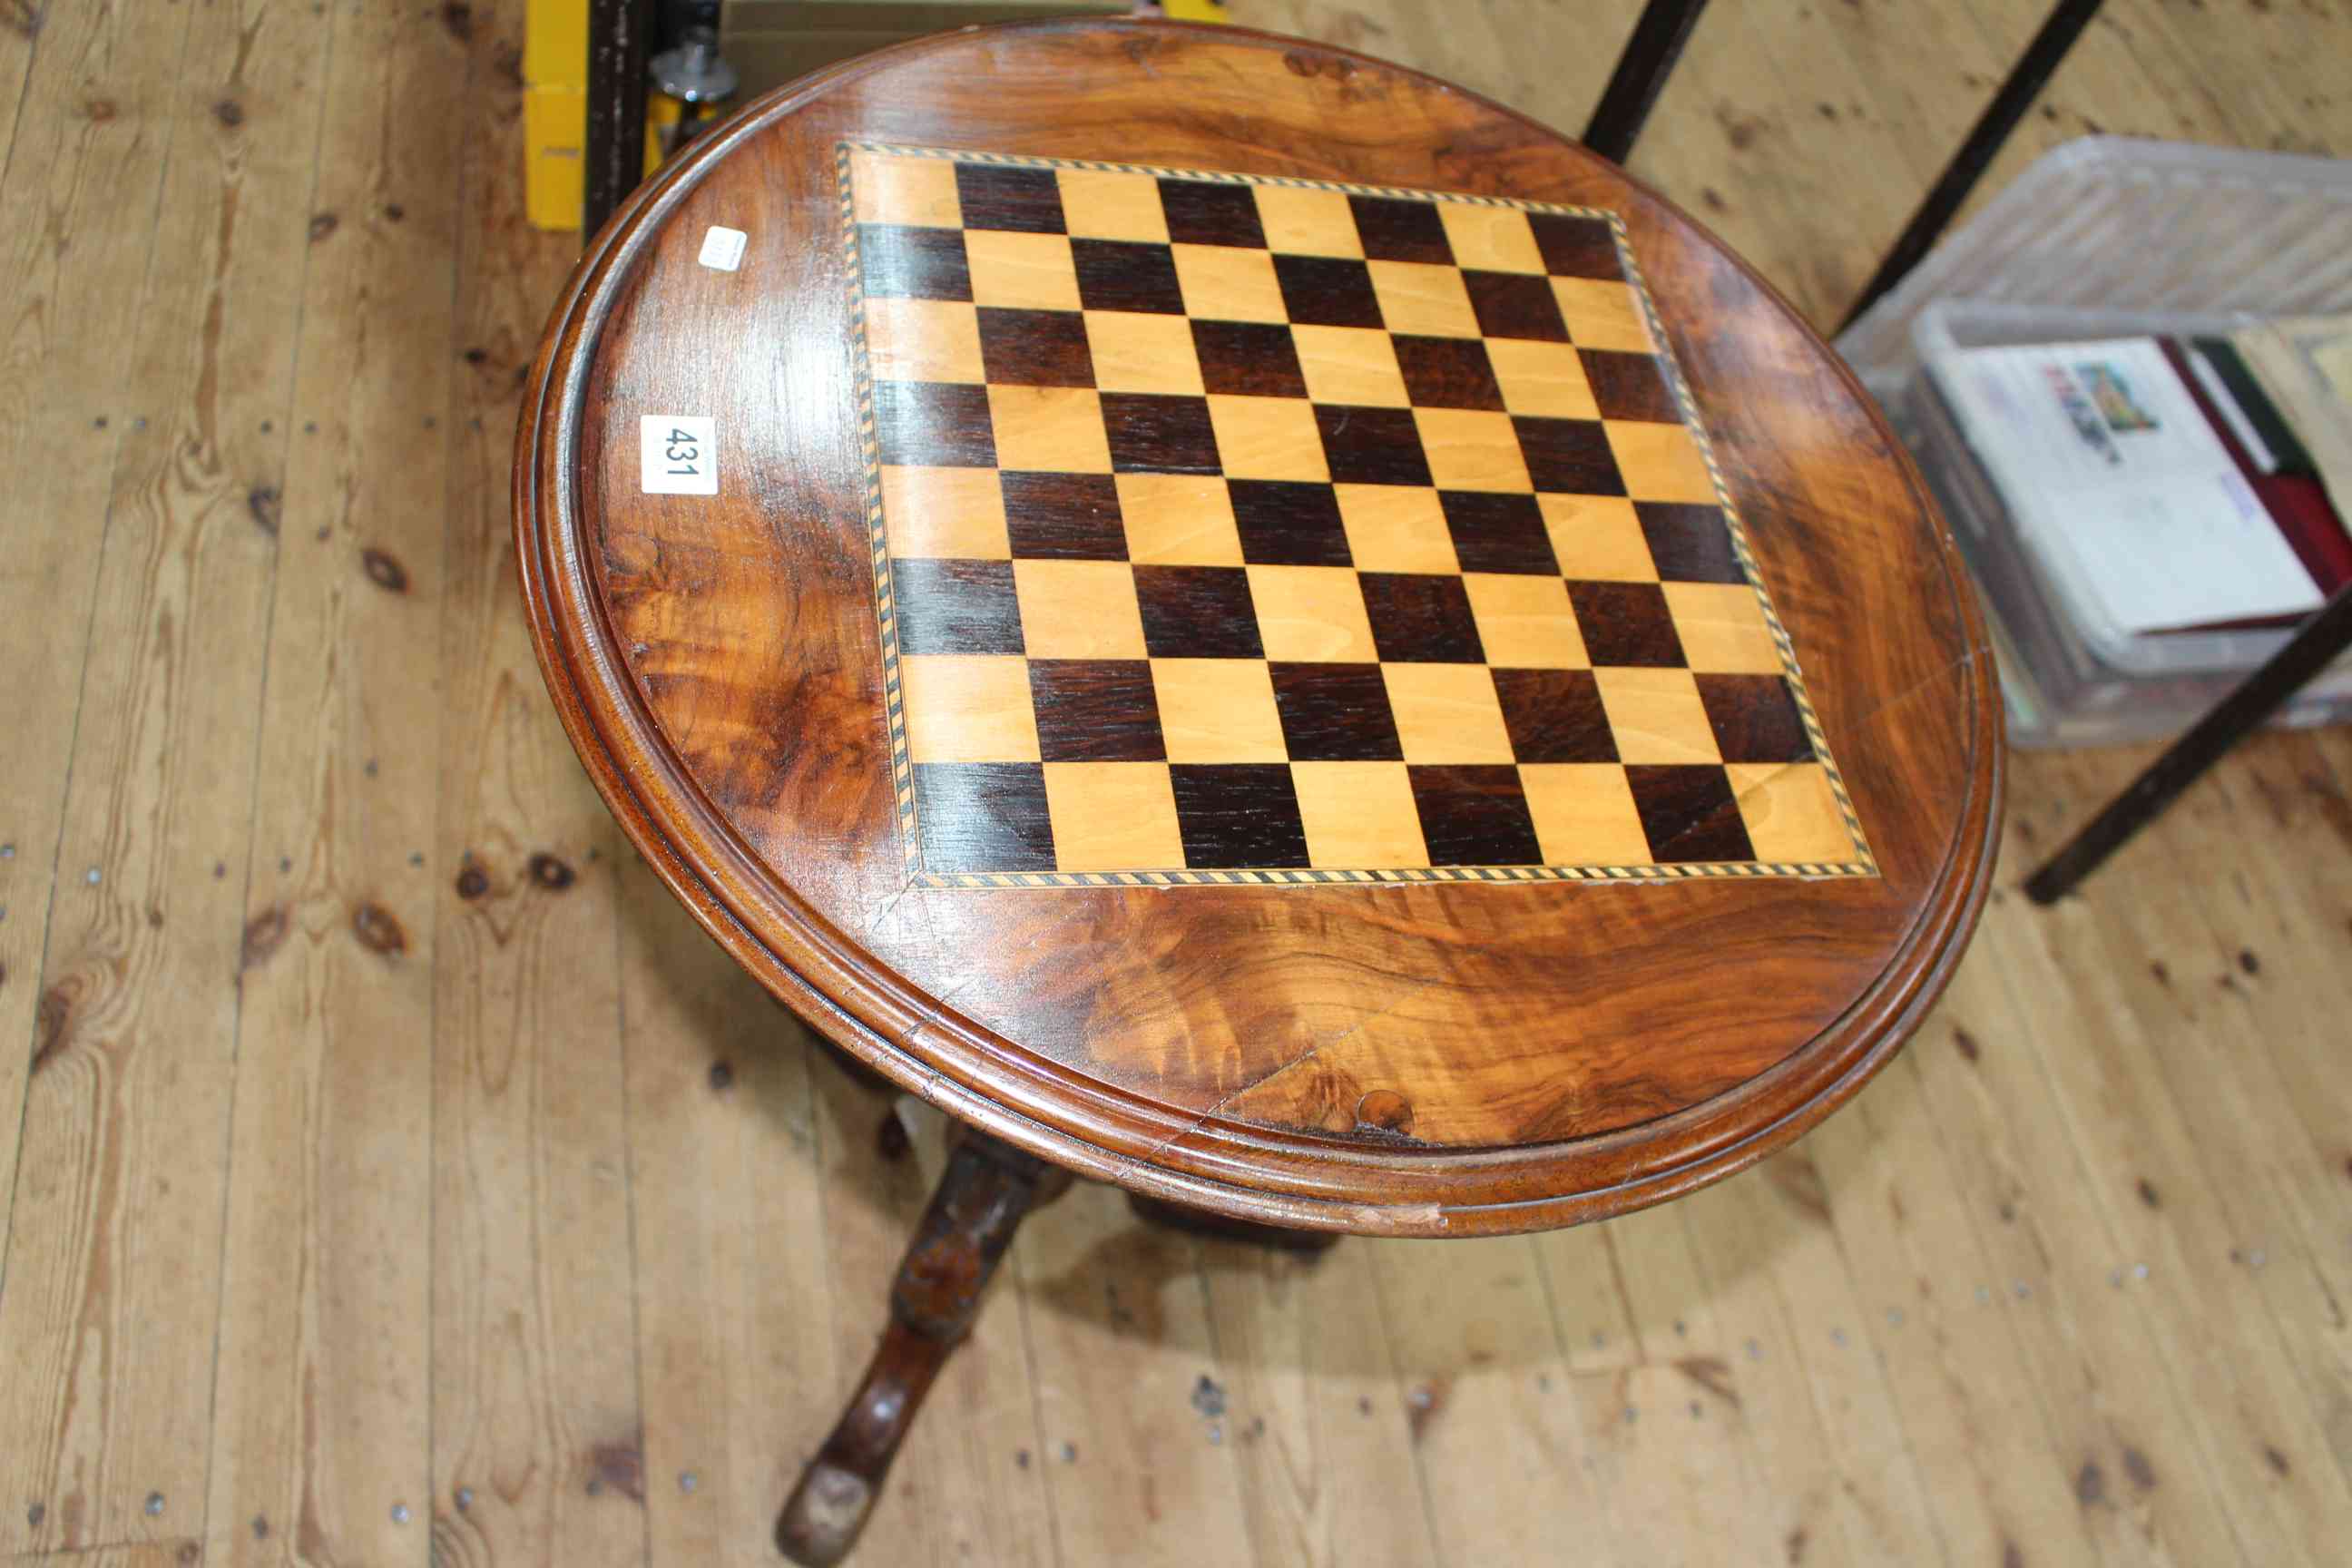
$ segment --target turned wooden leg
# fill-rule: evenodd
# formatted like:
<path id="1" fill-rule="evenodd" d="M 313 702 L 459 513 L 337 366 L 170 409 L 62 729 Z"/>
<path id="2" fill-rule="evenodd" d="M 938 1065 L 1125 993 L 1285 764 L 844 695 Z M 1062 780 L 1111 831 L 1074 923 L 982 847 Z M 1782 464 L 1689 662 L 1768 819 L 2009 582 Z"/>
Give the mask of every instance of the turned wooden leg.
<path id="1" fill-rule="evenodd" d="M 1132 1212 L 1149 1223 L 1207 1237 L 1307 1254 L 1321 1254 L 1338 1242 L 1339 1233 L 1302 1230 L 1253 1223 L 1130 1192 L 1127 1197 Z"/>
<path id="2" fill-rule="evenodd" d="M 947 1168 L 905 1255 L 891 1291 L 891 1321 L 849 1405 L 794 1488 L 777 1522 L 776 1542 L 787 1558 L 811 1568 L 837 1563 L 851 1551 L 874 1507 L 892 1463 L 929 1387 L 951 1352 L 971 1329 L 985 1288 L 1024 1215 L 1067 1190 L 1069 1173 L 980 1132 L 964 1131 L 951 1143 Z"/>

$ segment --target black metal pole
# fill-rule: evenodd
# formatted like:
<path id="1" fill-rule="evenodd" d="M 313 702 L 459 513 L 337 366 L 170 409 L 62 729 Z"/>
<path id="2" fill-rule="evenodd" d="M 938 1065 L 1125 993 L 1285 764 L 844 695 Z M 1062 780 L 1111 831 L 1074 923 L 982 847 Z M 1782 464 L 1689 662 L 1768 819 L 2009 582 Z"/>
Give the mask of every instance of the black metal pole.
<path id="1" fill-rule="evenodd" d="M 1706 0 L 1648 0 L 1626 45 L 1582 139 L 1590 150 L 1621 164 L 1626 160 Z"/>
<path id="2" fill-rule="evenodd" d="M 2262 723 L 2352 645 L 2352 586 L 2347 586 L 2301 625 L 2286 645 L 2178 741 L 2025 883 L 2026 892 L 2034 902 L 2047 905 L 2064 896 L 2204 773 L 2247 733 Z"/>
<path id="3" fill-rule="evenodd" d="M 1839 330 L 1851 326 L 1874 302 L 1901 281 L 1935 244 L 2082 33 L 2098 13 L 2103 0 L 2057 0 L 2057 4 L 1977 123 L 1847 313 Z"/>
<path id="4" fill-rule="evenodd" d="M 654 25 L 653 0 L 590 0 L 587 121 L 584 151 L 583 219 L 583 243 L 595 233 L 643 176 L 646 109 L 648 90 L 646 65 Z"/>

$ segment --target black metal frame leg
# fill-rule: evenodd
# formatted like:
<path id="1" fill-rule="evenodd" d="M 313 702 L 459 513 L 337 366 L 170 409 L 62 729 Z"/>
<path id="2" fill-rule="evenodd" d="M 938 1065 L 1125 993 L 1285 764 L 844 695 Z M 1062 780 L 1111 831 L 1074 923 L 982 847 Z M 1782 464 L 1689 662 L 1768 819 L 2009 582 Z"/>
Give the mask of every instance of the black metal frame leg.
<path id="1" fill-rule="evenodd" d="M 592 238 L 625 198 L 642 180 L 648 90 L 647 62 L 655 24 L 654 0 L 590 0 L 587 121 L 584 142 L 583 241 Z"/>
<path id="2" fill-rule="evenodd" d="M 1931 249 L 2081 35 L 2098 13 L 2103 0 L 2058 0 L 2052 12 L 1980 118 L 1849 310 L 1838 331 L 1843 331 L 1885 294 L 1897 285 Z"/>
<path id="3" fill-rule="evenodd" d="M 1706 4 L 1706 0 L 1649 0 L 1640 16 L 1582 138 L 1585 146 L 1617 163 L 1624 163 Z"/>
<path id="4" fill-rule="evenodd" d="M 2228 752 L 2242 737 L 2263 722 L 2318 673 L 2352 647 L 2352 586 L 2347 586 L 2301 625 L 2286 646 L 2190 730 L 2025 882 L 2026 891 L 2034 903 L 2047 905 L 2064 896 Z"/>

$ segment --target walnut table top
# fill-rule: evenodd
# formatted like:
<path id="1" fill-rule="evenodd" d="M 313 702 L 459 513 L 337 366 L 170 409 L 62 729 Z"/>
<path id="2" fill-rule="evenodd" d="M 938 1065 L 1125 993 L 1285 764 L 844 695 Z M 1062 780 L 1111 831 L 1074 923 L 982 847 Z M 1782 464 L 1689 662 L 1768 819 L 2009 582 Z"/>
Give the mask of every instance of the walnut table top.
<path id="1" fill-rule="evenodd" d="M 754 104 L 636 196 L 584 256 L 543 343 L 518 436 L 517 537 L 541 665 L 584 763 L 638 847 L 721 943 L 821 1030 L 892 1078 L 1017 1146 L 1159 1196 L 1274 1225 L 1454 1235 L 1556 1226 L 1652 1203 L 1740 1167 L 1823 1116 L 1898 1047 L 1955 963 L 1989 880 L 2002 746 L 1990 654 L 1948 538 L 1899 445 L 1837 360 L 1775 294 L 1694 222 L 1601 160 L 1492 103 L 1360 56 L 1232 30 L 1062 22 L 950 34 L 848 63 Z"/>

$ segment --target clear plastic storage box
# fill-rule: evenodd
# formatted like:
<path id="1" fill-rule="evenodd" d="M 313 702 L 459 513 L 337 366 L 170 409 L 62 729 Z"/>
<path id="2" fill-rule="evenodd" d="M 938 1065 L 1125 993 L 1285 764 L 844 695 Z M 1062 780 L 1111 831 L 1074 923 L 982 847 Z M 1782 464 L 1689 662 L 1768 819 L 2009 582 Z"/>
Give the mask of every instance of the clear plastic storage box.
<path id="1" fill-rule="evenodd" d="M 1929 307 L 1914 321 L 1922 367 L 1891 415 L 1933 489 L 1979 587 L 1997 636 L 2014 739 L 2025 744 L 2095 744 L 2161 737 L 2192 722 L 2286 642 L 2289 632 L 2273 629 L 2139 636 L 2107 623 L 2072 555 L 2053 544 L 2066 518 L 2034 497 L 2007 494 L 1969 444 L 1950 414 L 1933 366 L 1951 349 L 2227 330 L 2243 319 L 2054 310 L 1954 300 Z M 2306 724 L 2352 720 L 2352 666 L 2340 666 L 2311 682 L 2283 714 L 2281 722 Z"/>
<path id="2" fill-rule="evenodd" d="M 2352 310 L 2352 163 L 2095 136 L 2047 153 L 1844 333 L 1837 343 L 1919 460 L 1982 591 L 2001 662 L 2012 740 L 2023 745 L 2089 745 L 2158 738 L 2187 728 L 2287 640 L 2277 629 L 2137 637 L 2105 622 L 2067 552 L 2048 548 L 2052 531 L 2065 524 L 2031 496 L 2006 496 L 1970 448 L 1944 405 L 1930 365 L 1956 348 L 2231 331 L 2263 317 Z M 2279 716 L 2284 724 L 2352 721 L 2352 672 L 2339 667 L 2311 683 Z"/>

